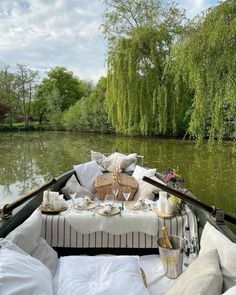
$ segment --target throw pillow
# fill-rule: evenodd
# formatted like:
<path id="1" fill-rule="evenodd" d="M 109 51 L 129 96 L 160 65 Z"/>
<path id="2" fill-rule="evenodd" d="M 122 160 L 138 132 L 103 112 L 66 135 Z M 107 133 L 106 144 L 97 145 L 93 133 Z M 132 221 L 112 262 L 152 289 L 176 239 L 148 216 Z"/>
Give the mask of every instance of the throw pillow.
<path id="1" fill-rule="evenodd" d="M 213 226 L 208 222 L 207 222 L 203 230 L 200 243 L 201 247 L 200 256 L 210 249 L 216 248 L 218 252 L 220 259 L 220 264 L 222 271 L 223 281 L 224 279 L 223 287 L 223 291 L 225 291 L 236 284 L 236 243 L 232 242 Z"/>
<path id="2" fill-rule="evenodd" d="M 74 169 L 81 185 L 89 190 L 93 193 L 96 193 L 95 187 L 94 182 L 95 184 L 95 180 L 98 175 L 102 175 L 102 173 L 99 166 L 95 160 L 82 164 L 78 165 L 74 165 Z"/>
<path id="3" fill-rule="evenodd" d="M 142 180 L 141 179 L 138 183 L 138 189 L 135 195 L 133 200 L 139 200 L 137 199 L 141 198 L 145 199 L 146 198 L 150 200 L 154 200 L 156 194 L 158 194 L 161 189 L 146 182 Z M 152 179 L 163 184 L 165 183 L 161 181 L 161 180 L 154 176 L 153 177 L 149 177 Z"/>
<path id="4" fill-rule="evenodd" d="M 7 235 L 5 239 L 11 241 L 28 254 L 43 262 L 51 271 L 53 273 L 57 264 L 58 257 L 57 253 L 44 239 L 39 236 L 41 236 L 42 222 L 42 216 L 40 211 L 36 210 L 24 223 L 20 225 Z"/>
<path id="5" fill-rule="evenodd" d="M 56 251 L 48 244 L 46 240 L 41 237 L 40 237 L 38 241 L 37 245 L 31 254 L 31 256 L 41 261 L 44 265 L 48 267 L 52 274 L 54 274 L 57 266 L 58 260 L 58 255 Z"/>
<path id="6" fill-rule="evenodd" d="M 36 211 L 23 223 L 17 227 L 11 232 L 6 236 L 6 240 L 12 241 L 15 244 L 27 253 L 31 254 L 36 247 L 40 236 L 41 235 L 42 223 L 42 218 L 40 210 Z"/>
<path id="7" fill-rule="evenodd" d="M 118 164 L 120 169 L 126 171 L 126 172 L 133 171 L 136 164 L 137 157 L 137 153 L 126 155 L 116 152 L 107 157 L 104 155 L 98 152 L 91 151 L 91 154 L 92 160 L 96 160 L 98 164 L 102 167 L 102 171 L 106 170 L 110 172 L 113 172 L 113 163 L 117 163 Z"/>
<path id="8" fill-rule="evenodd" d="M 72 175 L 66 183 L 66 184 L 62 189 L 62 193 L 68 198 L 70 198 L 69 192 L 73 193 L 77 192 L 76 197 L 80 197 L 89 196 L 92 200 L 94 196 L 90 190 L 80 185 L 75 175 Z"/>
<path id="9" fill-rule="evenodd" d="M 53 290 L 52 277 L 48 269 L 38 260 L 30 256 L 25 253 L 25 254 L 5 248 L 0 250 L 0 294 L 5 294 L 12 295 L 16 294 L 33 295 L 31 294 L 40 295 L 45 294 L 49 295 L 53 295 Z"/>
<path id="10" fill-rule="evenodd" d="M 139 260 L 138 257 L 132 256 L 89 256 L 69 256 L 60 258 L 60 263 L 59 286 L 57 295 L 83 294 L 118 295 L 116 294 L 127 295 L 148 295 L 149 293 L 143 282 L 140 270 Z M 76 291 L 74 291 L 76 285 Z"/>
<path id="11" fill-rule="evenodd" d="M 205 253 L 205 255 L 199 257 L 188 267 L 186 271 L 181 274 L 169 290 L 166 295 L 190 295 L 188 294 L 195 295 L 220 295 L 222 290 L 222 285 L 223 281 L 219 264 L 219 257 L 215 249 Z"/>
<path id="12" fill-rule="evenodd" d="M 142 181 L 143 176 L 151 177 L 155 176 L 156 170 L 157 169 L 147 169 L 138 165 L 136 165 L 135 169 L 132 175 L 137 181 L 138 183 L 141 179 Z"/>

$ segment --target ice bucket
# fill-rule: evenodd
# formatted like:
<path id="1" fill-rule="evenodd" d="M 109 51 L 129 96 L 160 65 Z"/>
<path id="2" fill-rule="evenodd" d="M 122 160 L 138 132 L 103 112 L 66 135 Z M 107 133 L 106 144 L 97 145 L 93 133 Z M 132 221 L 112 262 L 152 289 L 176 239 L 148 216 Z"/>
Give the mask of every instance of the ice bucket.
<path id="1" fill-rule="evenodd" d="M 184 249 L 186 242 L 183 238 L 176 236 L 169 236 L 169 239 L 172 245 L 173 249 L 169 249 L 165 248 L 162 247 L 162 237 L 158 239 L 156 244 L 157 244 L 164 269 L 165 275 L 169 278 L 174 279 L 178 277 L 182 272 L 183 259 L 183 255 Z"/>

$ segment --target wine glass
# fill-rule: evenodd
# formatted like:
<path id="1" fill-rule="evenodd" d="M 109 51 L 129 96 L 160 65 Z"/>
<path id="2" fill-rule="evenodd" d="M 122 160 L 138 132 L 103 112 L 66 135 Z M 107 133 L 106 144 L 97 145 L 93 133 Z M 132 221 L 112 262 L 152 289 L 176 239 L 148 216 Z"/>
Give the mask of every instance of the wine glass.
<path id="1" fill-rule="evenodd" d="M 76 194 L 78 193 L 75 192 L 69 192 L 70 197 L 72 201 L 71 210 L 72 211 L 74 211 L 75 208 L 74 207 Z"/>
<path id="2" fill-rule="evenodd" d="M 126 201 L 125 204 L 126 207 L 127 203 L 127 202 L 130 196 L 131 192 L 131 191 L 130 187 L 124 187 L 122 190 L 123 195 Z"/>
<path id="3" fill-rule="evenodd" d="M 117 182 L 113 182 L 112 187 L 112 192 L 116 201 L 117 197 L 117 196 L 119 192 L 119 184 Z"/>
<path id="4" fill-rule="evenodd" d="M 112 207 L 114 203 L 115 199 L 114 195 L 112 194 L 106 194 L 104 200 L 105 205 L 108 205 Z"/>

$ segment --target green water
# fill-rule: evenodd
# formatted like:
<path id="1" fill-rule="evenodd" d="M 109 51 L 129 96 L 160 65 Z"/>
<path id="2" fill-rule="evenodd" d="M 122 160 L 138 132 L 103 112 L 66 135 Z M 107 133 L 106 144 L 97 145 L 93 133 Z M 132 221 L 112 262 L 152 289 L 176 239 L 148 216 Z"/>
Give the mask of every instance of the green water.
<path id="1" fill-rule="evenodd" d="M 113 148 L 117 148 L 121 152 L 131 153 L 136 152 L 144 156 L 145 167 L 154 167 L 163 172 L 170 167 L 179 169 L 179 173 L 185 178 L 185 186 L 195 194 L 201 200 L 222 208 L 229 213 L 236 214 L 236 150 L 232 143 L 225 143 L 221 148 L 217 148 L 214 153 L 207 153 L 205 145 L 200 149 L 196 149 L 194 143 L 189 141 L 156 139 L 152 138 L 136 138 L 101 135 L 83 135 L 76 133 L 54 132 L 30 132 L 26 133 L 0 133 L 0 208 L 4 204 L 15 199 L 20 195 L 50 179 L 68 170 L 72 169 L 73 165 L 90 159 L 90 150 L 105 152 L 111 152 Z"/>

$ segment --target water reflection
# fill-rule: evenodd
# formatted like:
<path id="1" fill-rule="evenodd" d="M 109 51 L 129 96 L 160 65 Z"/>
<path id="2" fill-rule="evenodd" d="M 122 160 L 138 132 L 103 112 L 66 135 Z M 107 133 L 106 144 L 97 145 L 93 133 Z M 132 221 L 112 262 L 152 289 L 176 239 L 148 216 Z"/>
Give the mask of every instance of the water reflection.
<path id="1" fill-rule="evenodd" d="M 194 144 L 188 141 L 172 140 L 163 140 L 151 138 L 138 138 L 122 137 L 102 135 L 83 135 L 76 133 L 54 132 L 30 132 L 26 133 L 1 133 L 0 150 L 0 206 L 5 203 L 15 199 L 21 194 L 66 171 L 72 169 L 73 165 L 90 159 L 90 149 L 103 152 L 109 152 L 116 147 L 119 151 L 128 153 L 137 152 L 144 156 L 145 165 L 151 167 L 155 167 L 164 172 L 168 167 L 178 168 L 180 172 L 185 178 L 185 185 L 197 195 L 202 200 L 223 208 L 228 212 L 236 214 L 236 175 L 235 171 L 236 163 L 236 153 L 233 152 L 233 143 L 228 143 L 211 154 L 207 152 L 205 146 L 200 149 L 196 149 Z"/>

